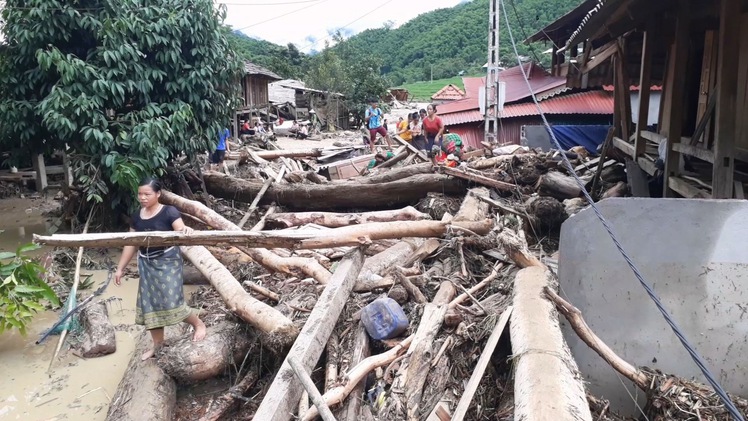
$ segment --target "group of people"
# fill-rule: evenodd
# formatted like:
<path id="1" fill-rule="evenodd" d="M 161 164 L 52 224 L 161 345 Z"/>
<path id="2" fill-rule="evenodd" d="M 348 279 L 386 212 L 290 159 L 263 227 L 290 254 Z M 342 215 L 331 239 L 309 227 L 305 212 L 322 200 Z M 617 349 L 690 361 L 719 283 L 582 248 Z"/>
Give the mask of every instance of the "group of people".
<path id="1" fill-rule="evenodd" d="M 424 109 L 408 114 L 407 120 L 401 116 L 396 125 L 395 134 L 412 145 L 419 150 L 425 151 L 435 162 L 453 166 L 459 161 L 463 146 L 460 136 L 454 133 L 450 133 L 437 113 L 437 108 L 436 104 L 430 104 Z M 365 114 L 365 120 L 369 133 L 368 142 L 372 152 L 376 152 L 377 134 L 384 139 L 389 150 L 392 145 L 384 115 L 377 100 L 371 100 Z"/>

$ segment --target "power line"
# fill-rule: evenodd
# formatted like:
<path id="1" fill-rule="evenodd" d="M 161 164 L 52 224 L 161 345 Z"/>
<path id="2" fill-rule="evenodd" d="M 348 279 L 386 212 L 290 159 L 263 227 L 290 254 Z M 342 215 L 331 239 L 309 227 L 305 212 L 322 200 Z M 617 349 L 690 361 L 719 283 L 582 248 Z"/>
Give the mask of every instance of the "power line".
<path id="1" fill-rule="evenodd" d="M 260 22 L 254 23 L 244 27 L 238 28 L 233 29 L 237 31 L 241 31 L 247 29 L 267 23 L 295 13 L 299 12 L 318 5 L 326 2 L 330 0 L 319 0 L 310 5 L 279 15 L 265 20 Z"/>
<path id="2" fill-rule="evenodd" d="M 273 6 L 288 5 L 310 3 L 314 3 L 320 0 L 299 0 L 297 1 L 274 2 L 258 3 L 250 3 L 230 2 L 226 2 L 218 1 L 214 3 L 218 4 L 237 6 Z"/>
<path id="3" fill-rule="evenodd" d="M 735 420 L 744 421 L 742 416 L 726 392 L 713 376 L 706 363 L 685 336 L 676 322 L 669 313 L 655 292 L 646 280 L 619 241 L 617 236 L 586 189 L 585 184 L 576 173 L 571 163 L 566 155 L 562 153 L 561 157 L 564 164 L 578 184 L 585 198 L 609 235 L 615 246 L 639 282 L 671 328 L 674 333 L 721 400 L 727 410 Z M 559 150 L 563 149 L 556 137 L 534 93 L 528 77 L 521 62 L 509 22 L 508 14 L 502 0 L 498 0 L 502 7 L 507 25 L 508 33 L 524 79 L 536 108 L 555 146 Z"/>
<path id="4" fill-rule="evenodd" d="M 389 0 L 379 5 L 375 8 L 367 12 L 363 15 L 348 23 L 340 27 L 336 28 L 336 32 L 342 29 L 346 28 L 364 18 L 368 16 L 389 3 L 390 3 L 394 0 Z M 304 50 L 311 47 L 316 46 L 319 42 L 324 41 L 331 38 L 334 35 L 329 35 L 325 37 L 320 39 L 319 39 L 308 45 L 304 47 L 300 48 L 300 50 Z"/>

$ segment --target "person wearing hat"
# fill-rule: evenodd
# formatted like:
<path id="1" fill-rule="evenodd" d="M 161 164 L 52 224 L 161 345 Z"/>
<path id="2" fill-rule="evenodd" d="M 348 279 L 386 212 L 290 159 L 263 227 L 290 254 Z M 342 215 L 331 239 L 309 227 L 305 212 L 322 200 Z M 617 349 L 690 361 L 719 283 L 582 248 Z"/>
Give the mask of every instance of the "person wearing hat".
<path id="1" fill-rule="evenodd" d="M 378 134 L 385 139 L 389 149 L 392 147 L 387 130 L 384 126 L 384 116 L 382 111 L 379 107 L 378 100 L 374 99 L 369 101 L 370 104 L 365 113 L 365 121 L 369 130 L 371 151 L 375 153 L 376 138 Z"/>

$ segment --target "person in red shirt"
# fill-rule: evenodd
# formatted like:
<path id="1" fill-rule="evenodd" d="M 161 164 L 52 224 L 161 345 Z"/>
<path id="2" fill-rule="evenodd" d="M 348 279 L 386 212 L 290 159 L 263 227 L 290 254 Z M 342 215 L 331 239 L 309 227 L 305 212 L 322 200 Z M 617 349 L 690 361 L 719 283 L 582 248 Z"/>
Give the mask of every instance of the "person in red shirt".
<path id="1" fill-rule="evenodd" d="M 427 108 L 427 116 L 423 120 L 423 128 L 426 138 L 426 150 L 431 151 L 435 145 L 441 148 L 441 140 L 444 130 L 444 125 L 441 119 L 437 115 L 437 108 L 435 104 L 430 104 Z"/>

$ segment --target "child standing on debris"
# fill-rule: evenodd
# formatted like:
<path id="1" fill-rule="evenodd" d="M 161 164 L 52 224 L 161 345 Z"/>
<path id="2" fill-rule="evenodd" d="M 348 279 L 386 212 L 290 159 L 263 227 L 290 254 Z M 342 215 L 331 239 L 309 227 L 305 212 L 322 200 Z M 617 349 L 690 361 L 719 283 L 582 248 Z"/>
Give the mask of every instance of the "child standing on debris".
<path id="1" fill-rule="evenodd" d="M 224 128 L 219 134 L 219 140 L 216 149 L 211 156 L 211 164 L 216 165 L 220 165 L 223 163 L 226 154 L 229 150 L 228 141 L 230 134 L 228 128 Z"/>
<path id="2" fill-rule="evenodd" d="M 425 150 L 426 146 L 426 141 L 425 137 L 422 132 L 422 124 L 421 119 L 418 112 L 411 113 L 411 117 L 410 130 L 412 137 L 412 142 L 413 146 L 420 150 Z"/>
<path id="3" fill-rule="evenodd" d="M 371 151 L 375 153 L 375 149 L 377 134 L 380 134 L 385 140 L 389 148 L 391 148 L 391 143 L 386 129 L 383 125 L 383 112 L 378 106 L 378 101 L 375 99 L 370 100 L 370 104 L 365 113 L 365 120 L 369 130 Z"/>
<path id="4" fill-rule="evenodd" d="M 138 271 L 140 278 L 137 298 L 135 323 L 145 326 L 150 332 L 154 345 L 140 357 L 145 361 L 155 355 L 164 343 L 164 327 L 182 322 L 189 323 L 194 328 L 193 341 L 202 341 L 206 335 L 206 326 L 199 318 L 196 312 L 186 306 L 184 300 L 182 271 L 183 263 L 179 247 L 146 247 L 125 246 L 115 274 L 115 284 L 120 286 L 124 270 L 136 253 L 138 254 Z M 132 216 L 130 232 L 159 231 L 180 231 L 188 233 L 193 231 L 185 225 L 179 211 L 174 207 L 160 204 L 161 182 L 154 178 L 147 178 L 140 183 L 138 190 L 138 199 L 142 208 Z"/>

